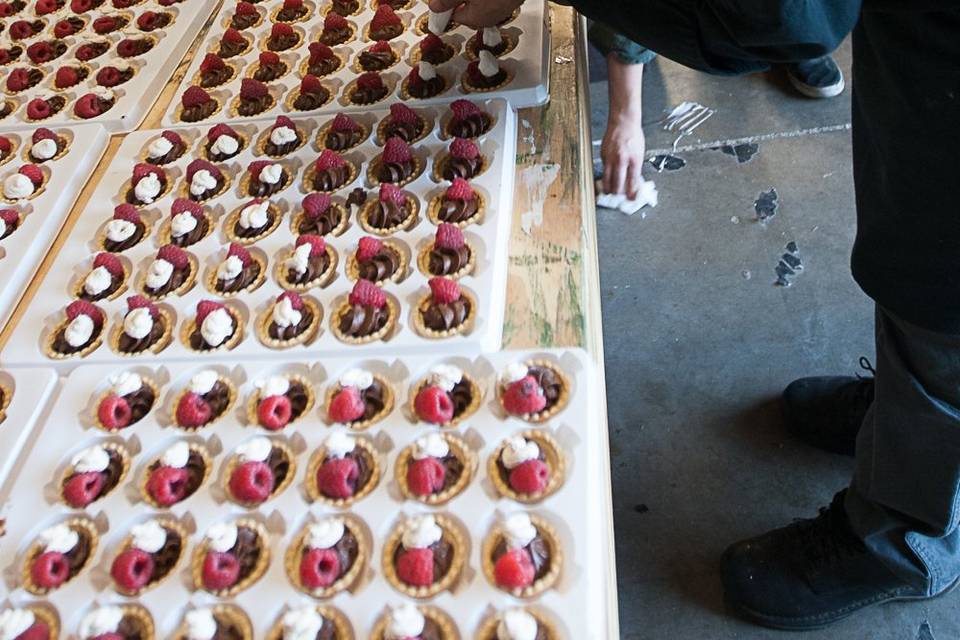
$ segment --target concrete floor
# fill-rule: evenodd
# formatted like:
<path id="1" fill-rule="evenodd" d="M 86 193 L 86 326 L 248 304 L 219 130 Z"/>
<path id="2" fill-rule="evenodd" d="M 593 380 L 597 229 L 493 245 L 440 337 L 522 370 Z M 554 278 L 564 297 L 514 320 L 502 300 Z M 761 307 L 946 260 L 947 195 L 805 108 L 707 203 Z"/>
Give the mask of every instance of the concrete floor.
<path id="1" fill-rule="evenodd" d="M 662 61 L 651 66 L 644 82 L 648 149 L 669 148 L 674 140 L 653 124 L 670 106 L 692 99 L 717 109 L 716 115 L 680 146 L 709 147 L 725 139 L 758 139 L 759 152 L 747 163 L 708 148 L 678 153 L 687 163 L 682 170 L 658 174 L 647 165 L 645 175 L 658 183 L 660 206 L 632 217 L 609 211 L 599 212 L 605 344 L 613 466 L 622 638 L 778 638 L 784 636 L 735 620 L 724 611 L 717 564 L 726 544 L 816 513 L 850 479 L 852 460 L 806 448 L 783 430 L 776 401 L 781 389 L 795 377 L 826 372 L 855 373 L 860 355 L 872 356 L 872 307 L 849 276 L 848 259 L 854 232 L 853 188 L 850 169 L 849 92 L 823 103 L 795 97 L 777 75 L 715 80 Z M 929 602 L 872 609 L 827 630 L 804 635 L 813 639 L 960 639 L 959 594 Z M 788 288 L 774 286 L 774 268 L 789 241 L 796 242 L 805 268 Z M 606 105 L 602 64 L 594 76 L 594 140 L 602 136 Z M 780 194 L 776 215 L 763 224 L 754 220 L 754 199 L 772 187 Z M 849 70 L 848 47 L 838 57 Z"/>

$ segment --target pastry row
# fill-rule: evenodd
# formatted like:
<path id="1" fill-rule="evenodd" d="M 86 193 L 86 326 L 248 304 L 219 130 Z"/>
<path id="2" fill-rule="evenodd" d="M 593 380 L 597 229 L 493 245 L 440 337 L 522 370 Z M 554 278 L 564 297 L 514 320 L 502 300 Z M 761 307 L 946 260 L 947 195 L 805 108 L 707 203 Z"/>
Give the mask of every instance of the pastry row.
<path id="1" fill-rule="evenodd" d="M 92 11 L 124 10 L 138 7 L 147 4 L 147 0 L 2 0 L 0 4 L 0 16 L 5 23 L 22 19 L 33 22 L 39 21 L 45 24 L 55 24 L 62 19 L 66 19 L 72 16 L 82 17 Z M 181 3 L 187 0 L 155 0 L 157 5 L 164 7 L 170 7 Z"/>
<path id="2" fill-rule="evenodd" d="M 51 164 L 69 154 L 70 138 L 41 127 L 33 132 L 28 143 L 24 144 L 23 156 L 27 163 L 6 174 L 2 181 L 2 192 L 0 200 L 12 207 L 0 208 L 0 241 L 8 238 L 23 226 L 28 216 L 35 214 L 29 200 L 41 195 L 46 190 L 46 186 L 53 176 L 53 170 L 46 164 Z M 15 158 L 17 151 L 17 138 L 9 135 L 0 135 L 0 165 Z"/>

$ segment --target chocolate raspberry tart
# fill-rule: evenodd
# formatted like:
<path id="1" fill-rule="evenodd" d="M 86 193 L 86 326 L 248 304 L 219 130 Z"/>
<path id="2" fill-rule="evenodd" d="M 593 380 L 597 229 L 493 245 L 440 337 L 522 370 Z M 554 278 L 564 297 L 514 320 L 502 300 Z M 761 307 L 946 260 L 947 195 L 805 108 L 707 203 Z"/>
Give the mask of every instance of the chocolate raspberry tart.
<path id="1" fill-rule="evenodd" d="M 309 74 L 304 76 L 298 88 L 292 90 L 288 95 L 286 106 L 289 111 L 299 111 L 304 112 L 317 110 L 327 104 L 333 98 L 330 90 L 324 86 L 318 77 Z"/>
<path id="2" fill-rule="evenodd" d="M 207 159 L 213 162 L 224 162 L 233 158 L 243 151 L 246 145 L 246 138 L 226 124 L 217 124 L 207 132 L 207 140 L 204 146 L 204 152 Z"/>
<path id="3" fill-rule="evenodd" d="M 319 42 L 329 47 L 345 44 L 354 38 L 356 29 L 354 25 L 346 20 L 343 16 L 338 13 L 331 11 L 325 16 L 323 29 L 318 38 Z"/>
<path id="4" fill-rule="evenodd" d="M 377 453 L 373 446 L 365 440 L 347 435 L 340 431 L 335 431 L 325 439 L 324 444 L 315 452 L 311 458 L 306 477 L 306 490 L 309 498 L 313 501 L 320 501 L 337 508 L 346 508 L 370 494 L 374 490 L 380 479 L 380 468 Z"/>
<path id="5" fill-rule="evenodd" d="M 90 271 L 78 282 L 74 291 L 74 297 L 91 302 L 114 299 L 124 291 L 128 270 L 118 256 L 104 251 L 95 256 Z"/>
<path id="6" fill-rule="evenodd" d="M 51 41 L 42 41 L 34 43 L 27 47 L 26 52 L 28 57 L 33 64 L 38 65 L 48 64 L 60 57 L 67 51 L 67 44 L 59 40 L 53 40 Z"/>
<path id="7" fill-rule="evenodd" d="M 143 152 L 143 160 L 148 163 L 160 166 L 170 164 L 174 162 L 184 155 L 188 146 L 181 136 L 176 131 L 163 131 L 158 137 L 152 140 Z"/>
<path id="8" fill-rule="evenodd" d="M 221 604 L 208 607 L 196 608 L 186 612 L 180 626 L 173 636 L 173 640 L 195 640 L 199 638 L 209 638 L 213 640 L 253 640 L 253 629 L 249 618 L 240 607 L 230 604 Z"/>
<path id="9" fill-rule="evenodd" d="M 532 504 L 540 502 L 557 491 L 563 485 L 565 472 L 565 457 L 558 443 L 546 431 L 531 430 L 508 438 L 501 442 L 490 458 L 488 464 L 488 474 L 498 493 L 502 496 L 521 503 Z"/>
<path id="10" fill-rule="evenodd" d="M 392 89 L 384 81 L 382 76 L 376 72 L 365 72 L 347 86 L 346 91 L 349 100 L 352 104 L 364 106 L 374 104 L 383 100 L 391 93 Z"/>
<path id="11" fill-rule="evenodd" d="M 296 124 L 287 116 L 278 116 L 273 125 L 262 137 L 259 146 L 260 153 L 275 158 L 286 156 L 300 148 L 306 141 L 306 134 L 298 128 Z"/>
<path id="12" fill-rule="evenodd" d="M 169 344 L 173 329 L 173 319 L 168 312 L 142 296 L 132 296 L 127 299 L 128 310 L 120 324 L 116 325 L 111 340 L 111 345 L 114 351 L 122 355 L 134 355 L 146 352 L 159 353 Z"/>
<path id="13" fill-rule="evenodd" d="M 250 68 L 249 77 L 260 82 L 267 83 L 276 81 L 282 78 L 289 70 L 289 66 L 277 53 L 269 51 L 260 52 L 257 63 Z"/>
<path id="14" fill-rule="evenodd" d="M 369 236 L 365 236 L 359 239 L 357 250 L 349 256 L 347 264 L 347 276 L 353 280 L 364 279 L 379 285 L 388 282 L 400 283 L 407 275 L 407 252 L 394 240 L 383 240 Z"/>
<path id="15" fill-rule="evenodd" d="M 360 52 L 356 59 L 354 67 L 357 72 L 382 72 L 392 67 L 399 62 L 400 56 L 391 46 L 389 42 L 385 40 L 381 40 Z"/>
<path id="16" fill-rule="evenodd" d="M 522 363 L 512 363 L 503 373 L 497 387 L 497 396 L 506 413 L 532 423 L 542 423 L 563 410 L 569 400 L 570 392 L 570 382 L 557 366 L 543 359 Z"/>
<path id="17" fill-rule="evenodd" d="M 254 198 L 265 198 L 284 190 L 290 182 L 290 173 L 283 163 L 265 160 L 258 160 L 250 163 L 241 183 L 241 191 Z"/>
<path id="18" fill-rule="evenodd" d="M 263 17 L 255 5 L 249 2 L 240 1 L 236 5 L 235 11 L 230 21 L 230 27 L 240 31 L 257 27 L 263 22 Z"/>
<path id="19" fill-rule="evenodd" d="M 285 567 L 291 583 L 299 590 L 315 598 L 326 599 L 351 588 L 360 578 L 368 562 L 369 548 L 362 525 L 352 516 L 329 516 L 322 520 L 308 524 L 303 528 L 290 545 L 285 558 Z"/>
<path id="20" fill-rule="evenodd" d="M 329 193 L 348 186 L 356 180 L 358 172 L 356 165 L 338 153 L 329 149 L 324 149 L 315 162 L 310 165 L 304 175 L 304 183 L 303 187 L 305 191 L 315 191 Z"/>
<path id="21" fill-rule="evenodd" d="M 401 187 L 415 180 L 422 173 L 423 162 L 419 157 L 415 156 L 409 144 L 401 138 L 394 136 L 386 140 L 383 151 L 372 160 L 368 166 L 367 177 L 370 182 L 375 185 L 389 183 Z"/>
<path id="22" fill-rule="evenodd" d="M 223 260 L 208 271 L 207 288 L 212 292 L 227 298 L 254 291 L 264 282 L 266 274 L 266 260 L 258 254 L 253 254 L 240 243 L 231 243 Z"/>
<path id="23" fill-rule="evenodd" d="M 112 605 L 100 607 L 92 610 L 81 621 L 77 636 L 78 640 L 101 640 L 105 637 L 115 640 L 138 640 L 154 638 L 154 623 L 148 610 L 141 605 L 131 604 L 129 605 Z"/>
<path id="24" fill-rule="evenodd" d="M 109 378 L 110 389 L 99 398 L 96 411 L 96 423 L 98 427 L 109 432 L 114 432 L 128 427 L 137 423 L 151 411 L 158 395 L 157 388 L 153 381 L 133 372 L 122 372 Z"/>
<path id="25" fill-rule="evenodd" d="M 347 300 L 341 303 L 331 316 L 331 330 L 340 341 L 352 344 L 365 344 L 383 339 L 392 332 L 396 324 L 399 313 L 398 305 L 393 298 L 386 295 L 380 287 L 366 280 L 358 280 L 354 286 Z"/>
<path id="26" fill-rule="evenodd" d="M 487 159 L 482 155 L 478 146 L 474 141 L 466 138 L 454 138 L 451 142 L 447 152 L 439 156 L 433 164 L 433 177 L 438 182 L 444 180 L 452 183 L 457 177 L 468 181 L 484 172 L 488 167 Z"/>
<path id="27" fill-rule="evenodd" d="M 512 51 L 517 46 L 517 39 L 511 34 L 502 31 L 497 27 L 485 27 L 473 35 L 467 42 L 465 46 L 465 51 L 469 59 L 473 60 L 477 60 L 481 51 L 487 51 L 498 58 Z"/>
<path id="28" fill-rule="evenodd" d="M 279 225 L 283 215 L 277 206 L 266 200 L 257 198 L 237 209 L 227 216 L 224 226 L 228 239 L 243 245 L 249 245 L 271 234 Z"/>
<path id="29" fill-rule="evenodd" d="M 341 204 L 334 202 L 329 194 L 321 192 L 308 194 L 301 203 L 301 211 L 293 217 L 292 228 L 296 234 L 300 235 L 304 234 L 322 236 L 329 234 L 340 235 L 346 228 L 349 216 L 347 211 Z"/>
<path id="30" fill-rule="evenodd" d="M 267 640 L 289 640 L 299 638 L 306 628 L 307 637 L 334 640 L 350 640 L 354 637 L 351 626 L 345 615 L 336 608 L 327 605 L 307 606 L 287 610 L 277 621 L 267 636 Z"/>
<path id="31" fill-rule="evenodd" d="M 378 198 L 367 202 L 360 211 L 359 216 L 360 225 L 367 231 L 378 236 L 388 236 L 400 231 L 411 227 L 416 221 L 419 211 L 419 203 L 417 199 L 392 183 L 381 183 Z"/>
<path id="32" fill-rule="evenodd" d="M 247 589 L 259 580 L 267 570 L 270 560 L 270 547 L 267 531 L 260 522 L 252 518 L 240 518 L 233 522 L 215 524 L 208 529 L 204 538 L 197 547 L 192 560 L 192 575 L 195 588 L 222 598 L 232 597 Z"/>
<path id="33" fill-rule="evenodd" d="M 255 424 L 270 431 L 279 431 L 311 411 L 314 403 L 314 394 L 310 382 L 304 377 L 297 375 L 274 375 L 256 383 L 254 393 L 250 396 L 247 406 L 247 417 L 250 424 Z"/>
<path id="34" fill-rule="evenodd" d="M 145 236 L 149 235 L 149 228 L 142 218 L 138 210 L 132 205 L 124 203 L 115 207 L 112 218 L 106 224 L 100 234 L 99 245 L 106 251 L 113 253 L 120 253 L 129 249 L 138 244 Z"/>
<path id="35" fill-rule="evenodd" d="M 110 88 L 122 85 L 131 79 L 136 74 L 136 67 L 130 64 L 120 61 L 115 64 L 102 67 L 96 74 L 95 79 L 98 86 L 103 87 Z"/>
<path id="36" fill-rule="evenodd" d="M 88 78 L 91 72 L 89 66 L 82 64 L 72 65 L 60 66 L 55 73 L 53 88 L 56 91 L 64 91 L 73 88 Z"/>
<path id="37" fill-rule="evenodd" d="M 481 552 L 481 558 L 484 573 L 492 585 L 515 597 L 526 599 L 532 598 L 555 586 L 560 577 L 563 561 L 563 553 L 559 545 L 559 538 L 553 527 L 541 517 L 518 511 L 495 524 L 485 540 Z"/>
<path id="38" fill-rule="evenodd" d="M 454 178 L 451 184 L 442 195 L 438 195 L 431 199 L 428 211 L 428 218 L 435 224 L 448 223 L 453 224 L 461 228 L 482 221 L 485 210 L 485 200 L 482 194 L 475 190 L 470 183 L 461 178 Z"/>
<path id="39" fill-rule="evenodd" d="M 280 52 L 292 50 L 299 46 L 303 39 L 302 33 L 287 24 L 280 23 L 276 23 L 272 26 L 270 34 L 265 41 L 266 50 L 272 52 Z"/>
<path id="40" fill-rule="evenodd" d="M 251 47 L 251 40 L 239 31 L 233 28 L 228 28 L 224 33 L 218 45 L 217 54 L 221 59 L 228 59 L 245 54 Z"/>
<path id="41" fill-rule="evenodd" d="M 46 354 L 49 358 L 58 360 L 73 357 L 83 357 L 93 352 L 102 343 L 106 316 L 100 308 L 87 301 L 77 300 L 68 305 L 65 311 L 65 317 L 48 335 L 44 346 Z"/>
<path id="42" fill-rule="evenodd" d="M 365 30 L 366 39 L 376 41 L 388 41 L 401 35 L 404 31 L 404 24 L 393 8 L 387 3 L 382 3 L 377 6 L 373 17 L 372 17 Z"/>
<path id="43" fill-rule="evenodd" d="M 183 187 L 183 195 L 194 203 L 205 202 L 219 196 L 225 192 L 229 185 L 229 179 L 220 168 L 208 161 L 199 158 L 192 161 L 187 165 Z"/>
<path id="44" fill-rule="evenodd" d="M 258 506 L 282 493 L 292 482 L 296 472 L 295 456 L 287 444 L 281 441 L 258 436 L 239 445 L 227 463 L 224 472 L 224 489 L 229 498 L 242 506 L 253 508 Z"/>
<path id="45" fill-rule="evenodd" d="M 457 366 L 442 364 L 434 366 L 426 376 L 417 383 L 411 391 L 410 409 L 412 415 L 425 422 L 442 427 L 450 427 L 455 426 L 476 412 L 479 407 L 482 395 L 481 389 L 475 380 L 466 374 Z"/>
<path id="46" fill-rule="evenodd" d="M 112 44 L 109 40 L 98 40 L 91 42 L 87 42 L 79 46 L 75 51 L 74 55 L 79 62 L 89 62 L 102 56 L 111 48 Z"/>
<path id="47" fill-rule="evenodd" d="M 490 51 L 480 50 L 477 60 L 469 63 L 466 70 L 461 77 L 461 87 L 468 92 L 488 92 L 500 89 L 511 81 L 513 75 Z"/>
<path id="48" fill-rule="evenodd" d="M 471 480 L 476 461 L 476 457 L 465 442 L 455 435 L 450 434 L 430 433 L 403 449 L 398 456 L 395 467 L 395 478 L 405 498 L 433 506 L 437 506 L 445 504 L 463 492 Z"/>
<path id="49" fill-rule="evenodd" d="M 184 430 L 193 431 L 209 425 L 225 415 L 232 405 L 236 397 L 236 391 L 232 382 L 226 377 L 219 374 L 215 370 L 207 369 L 199 372 L 192 377 L 187 387 L 179 393 L 174 403 L 174 421 L 176 426 Z"/>
<path id="50" fill-rule="evenodd" d="M 60 492 L 62 500 L 71 508 L 82 509 L 110 494 L 122 482 L 129 470 L 130 462 L 130 455 L 126 448 L 116 442 L 104 442 L 87 448 L 75 454 L 71 459 L 60 481 Z"/>
<path id="51" fill-rule="evenodd" d="M 391 608 L 380 617 L 370 636 L 371 640 L 392 640 L 402 633 L 403 637 L 422 640 L 456 640 L 460 637 L 452 618 L 437 607 L 423 605 L 417 606 L 407 603 Z"/>
<path id="52" fill-rule="evenodd" d="M 197 258 L 175 245 L 167 244 L 159 249 L 155 258 L 148 266 L 146 271 L 141 274 L 139 283 L 141 292 L 148 298 L 154 301 L 158 301 L 170 295 L 180 296 L 187 292 L 194 284 L 198 270 Z"/>
<path id="53" fill-rule="evenodd" d="M 309 18 L 311 11 L 311 7 L 306 4 L 303 0 L 284 0 L 274 13 L 271 19 L 275 22 L 286 23 L 294 23 L 303 21 Z"/>
<path id="54" fill-rule="evenodd" d="M 366 140 L 370 133 L 370 129 L 347 114 L 338 114 L 335 118 L 324 125 L 318 133 L 317 138 L 318 145 L 322 148 L 340 152 L 354 148 Z"/>
<path id="55" fill-rule="evenodd" d="M 459 525 L 444 514 L 427 514 L 408 518 L 397 525 L 388 536 L 383 546 L 382 571 L 388 582 L 398 591 L 411 598 L 420 599 L 431 598 L 453 587 L 461 574 L 466 560 L 467 546 Z"/>
<path id="56" fill-rule="evenodd" d="M 390 114 L 380 121 L 377 128 L 377 138 L 381 145 L 391 138 L 398 138 L 408 144 L 412 144 L 426 137 L 433 130 L 432 122 L 403 103 L 395 103 L 390 106 Z"/>
<path id="57" fill-rule="evenodd" d="M 301 68 L 301 76 L 312 75 L 318 77 L 324 77 L 337 71 L 343 66 L 344 62 L 342 58 L 338 55 L 327 45 L 320 42 L 314 42 L 309 44 L 309 57 L 303 64 Z"/>
<path id="58" fill-rule="evenodd" d="M 37 596 L 44 596 L 58 589 L 72 580 L 85 569 L 96 552 L 100 534 L 94 522 L 86 517 L 74 517 L 65 520 L 42 531 L 26 552 L 21 574 L 22 584 L 27 593 Z"/>
<path id="59" fill-rule="evenodd" d="M 294 291 L 285 291 L 267 308 L 258 321 L 258 336 L 262 344 L 273 349 L 284 349 L 310 342 L 316 334 L 322 317 L 322 311 L 318 303 L 310 298 L 304 298 Z"/>
<path id="60" fill-rule="evenodd" d="M 240 92 L 230 106 L 234 116 L 251 117 L 265 112 L 275 107 L 276 101 L 265 84 L 251 78 L 244 78 L 241 82 Z"/>
<path id="61" fill-rule="evenodd" d="M 202 205 L 189 199 L 183 198 L 177 198 L 171 207 L 169 222 L 165 223 L 160 233 L 161 241 L 183 248 L 187 248 L 201 241 L 213 230 L 214 224 L 207 215 Z"/>
<path id="62" fill-rule="evenodd" d="M 419 301 L 414 318 L 414 324 L 418 332 L 423 336 L 434 339 L 446 338 L 467 333 L 471 330 L 477 313 L 477 304 L 473 295 L 463 290 L 455 280 L 434 276 L 429 282 L 431 292 Z"/>
<path id="63" fill-rule="evenodd" d="M 177 120 L 188 123 L 195 123 L 209 118 L 219 112 L 222 106 L 219 100 L 213 97 L 203 89 L 197 86 L 191 86 L 184 93 L 177 111 Z"/>
<path id="64" fill-rule="evenodd" d="M 293 251 L 282 261 L 277 263 L 277 280 L 284 289 L 295 291 L 304 292 L 314 287 L 326 287 L 335 276 L 338 257 L 333 247 L 327 244 L 321 236 L 306 234 L 298 237 Z"/>
<path id="65" fill-rule="evenodd" d="M 365 370 L 353 368 L 346 371 L 339 376 L 338 382 L 330 387 L 326 394 L 325 409 L 328 421 L 334 424 L 342 424 L 356 431 L 365 430 L 388 415 L 394 408 L 394 393 L 388 381 L 380 375 Z"/>
<path id="66" fill-rule="evenodd" d="M 411 53 L 411 60 L 414 64 L 424 61 L 436 66 L 448 62 L 455 54 L 457 50 L 453 45 L 446 42 L 437 35 L 428 33 L 418 44 L 416 49 Z"/>
<path id="67" fill-rule="evenodd" d="M 493 128 L 494 122 L 493 117 L 468 100 L 459 99 L 451 103 L 450 108 L 451 114 L 445 125 L 444 130 L 449 137 L 475 139 L 487 133 Z"/>
<path id="68" fill-rule="evenodd" d="M 197 305 L 197 312 L 194 318 L 186 321 L 182 326 L 181 340 L 190 350 L 201 353 L 232 350 L 243 339 L 244 327 L 244 320 L 239 311 L 227 304 L 202 299 Z"/>
<path id="69" fill-rule="evenodd" d="M 235 66 L 226 62 L 218 55 L 214 53 L 207 53 L 200 65 L 198 72 L 194 79 L 194 83 L 205 89 L 212 89 L 223 85 L 230 81 L 236 76 L 237 70 Z"/>
<path id="70" fill-rule="evenodd" d="M 457 226 L 447 223 L 441 223 L 437 228 L 434 240 L 424 245 L 418 256 L 418 265 L 421 272 L 428 276 L 445 277 L 457 280 L 472 273 L 475 267 L 476 258 L 472 248 L 465 240 L 462 230 Z"/>
<path id="71" fill-rule="evenodd" d="M 36 603 L 17 608 L 11 607 L 3 609 L 0 613 L 0 627 L 6 630 L 14 640 L 57 640 L 60 636 L 60 620 L 55 609 L 48 605 Z"/>
<path id="72" fill-rule="evenodd" d="M 205 482 L 212 470 L 212 460 L 206 448 L 200 444 L 181 440 L 169 446 L 163 453 L 148 464 L 141 479 L 140 492 L 144 501 L 154 508 L 161 509 L 169 508 L 186 500 L 194 494 Z"/>
<path id="73" fill-rule="evenodd" d="M 437 72 L 435 65 L 423 60 L 415 65 L 404 79 L 401 86 L 401 96 L 407 99 L 428 99 L 444 93 L 449 88 L 449 83 L 443 75 Z"/>
<path id="74" fill-rule="evenodd" d="M 110 572 L 116 592 L 126 596 L 138 596 L 160 584 L 166 578 L 173 574 L 184 553 L 188 537 L 186 531 L 179 522 L 171 518 L 161 518 L 153 520 L 148 520 L 133 527 L 112 562 Z"/>

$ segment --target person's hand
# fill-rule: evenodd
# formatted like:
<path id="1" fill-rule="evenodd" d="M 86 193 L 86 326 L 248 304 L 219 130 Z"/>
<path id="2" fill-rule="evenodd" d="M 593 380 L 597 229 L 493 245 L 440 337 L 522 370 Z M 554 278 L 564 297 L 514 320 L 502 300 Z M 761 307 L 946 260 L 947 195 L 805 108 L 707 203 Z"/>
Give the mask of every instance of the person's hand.
<path id="1" fill-rule="evenodd" d="M 645 147 L 645 139 L 639 117 L 618 117 L 611 113 L 601 147 L 601 157 L 603 164 L 603 173 L 602 184 L 604 193 L 613 194 L 625 194 L 630 200 L 635 198 L 642 182 L 641 170 L 644 161 Z"/>
<path id="2" fill-rule="evenodd" d="M 436 13 L 455 9 L 451 19 L 460 24 L 477 29 L 496 25 L 510 17 L 516 9 L 522 5 L 524 0 L 429 0 L 429 8 Z"/>

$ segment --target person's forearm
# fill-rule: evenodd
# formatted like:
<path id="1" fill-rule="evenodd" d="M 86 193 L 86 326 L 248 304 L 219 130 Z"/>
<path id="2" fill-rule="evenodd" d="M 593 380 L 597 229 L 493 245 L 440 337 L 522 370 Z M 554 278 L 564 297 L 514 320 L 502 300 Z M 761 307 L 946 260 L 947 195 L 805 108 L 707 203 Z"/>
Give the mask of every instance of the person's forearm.
<path id="1" fill-rule="evenodd" d="M 608 71 L 609 118 L 621 120 L 634 119 L 638 125 L 642 116 L 642 90 L 643 64 L 624 64 L 615 53 L 607 55 Z"/>

